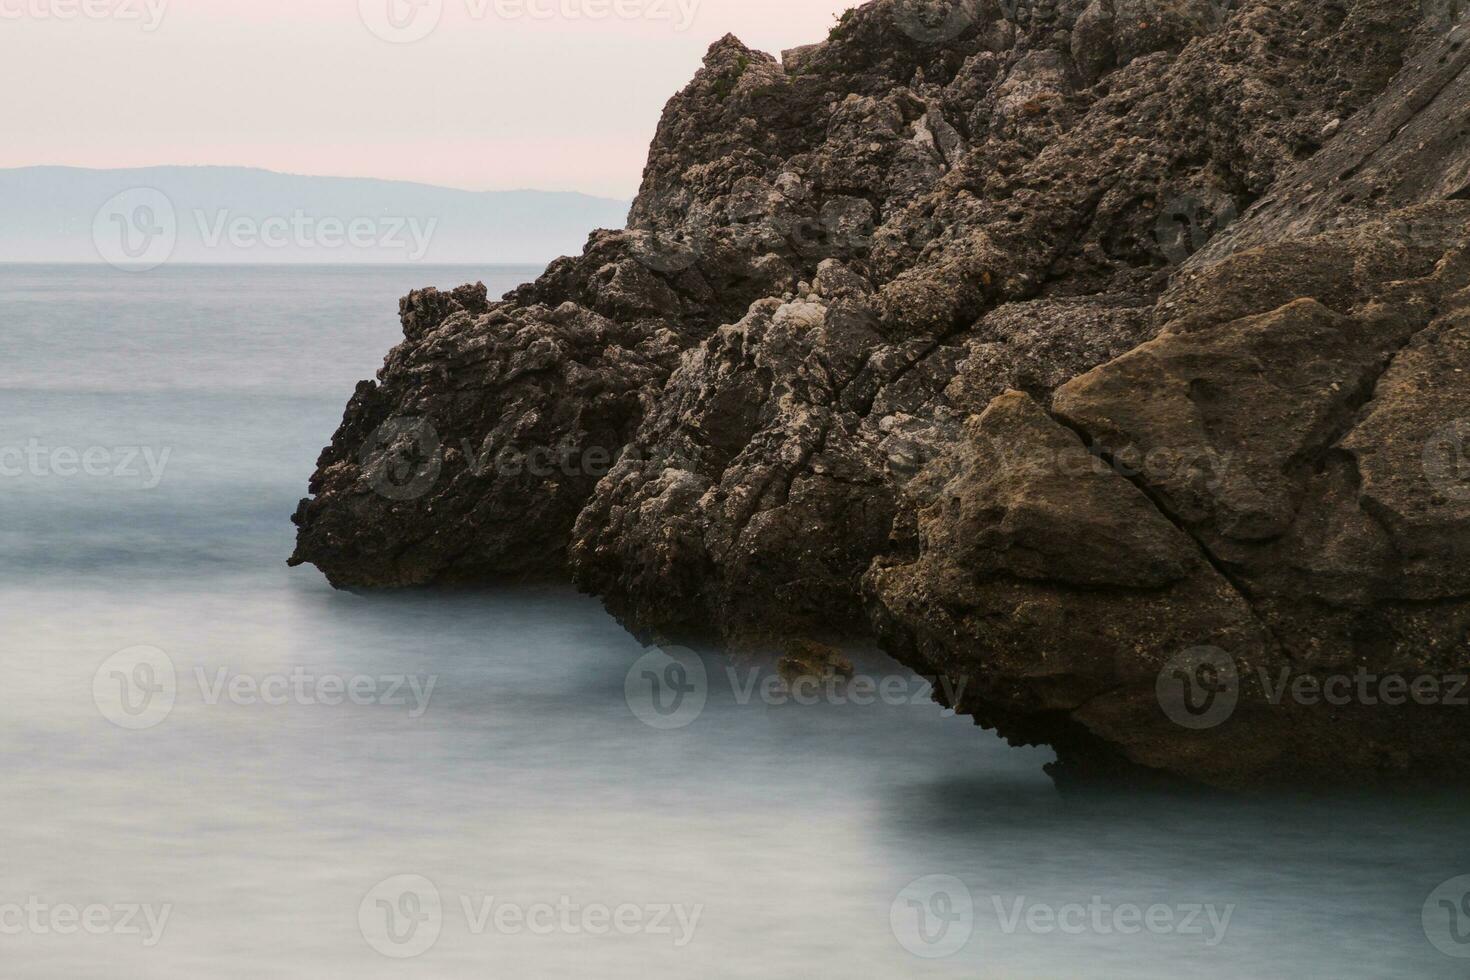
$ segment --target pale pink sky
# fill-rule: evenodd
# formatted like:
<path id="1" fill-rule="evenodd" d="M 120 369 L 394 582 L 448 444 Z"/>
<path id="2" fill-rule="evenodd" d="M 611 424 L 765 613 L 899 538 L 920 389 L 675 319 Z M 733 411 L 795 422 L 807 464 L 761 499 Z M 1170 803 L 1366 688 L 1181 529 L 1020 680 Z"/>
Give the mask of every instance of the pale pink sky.
<path id="1" fill-rule="evenodd" d="M 298 173 L 407 179 L 472 189 L 546 188 L 631 197 L 663 104 L 695 71 L 708 44 L 731 31 L 751 46 L 772 52 L 825 37 L 836 16 L 857 0 L 0 0 L 0 91 L 7 92 L 0 130 L 0 168 L 54 163 L 101 168 L 173 164 L 247 165 Z"/>

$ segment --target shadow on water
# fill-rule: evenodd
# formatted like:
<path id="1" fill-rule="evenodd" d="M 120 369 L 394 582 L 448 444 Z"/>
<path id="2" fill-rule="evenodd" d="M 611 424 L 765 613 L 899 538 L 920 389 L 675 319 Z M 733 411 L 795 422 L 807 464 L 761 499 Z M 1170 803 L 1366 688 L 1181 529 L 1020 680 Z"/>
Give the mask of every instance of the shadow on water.
<path id="1" fill-rule="evenodd" d="M 1092 833 L 1101 841 L 1119 835 L 1213 839 L 1210 848 L 1247 844 L 1266 859 L 1282 857 L 1287 849 L 1328 849 L 1367 834 L 1438 841 L 1448 845 L 1462 841 L 1470 824 L 1470 787 L 1449 787 L 1439 790 L 1308 793 L 1234 794 L 1221 791 L 1140 789 L 1093 784 L 1062 789 L 1050 782 L 1024 776 L 983 773 L 934 777 L 906 785 L 884 808 L 886 819 L 903 832 L 982 838 L 995 832 Z M 1470 857 L 1470 839 L 1460 845 Z"/>

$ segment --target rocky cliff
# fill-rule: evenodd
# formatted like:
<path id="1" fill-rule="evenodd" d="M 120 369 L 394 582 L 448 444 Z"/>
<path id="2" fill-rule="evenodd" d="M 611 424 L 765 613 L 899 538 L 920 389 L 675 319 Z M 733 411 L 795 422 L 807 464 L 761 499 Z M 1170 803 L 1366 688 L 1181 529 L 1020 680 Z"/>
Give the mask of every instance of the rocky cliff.
<path id="1" fill-rule="evenodd" d="M 632 630 L 756 646 L 800 635 L 873 634 L 900 660 L 965 692 L 957 709 L 1017 742 L 1053 744 L 1062 774 L 1155 774 L 1226 786 L 1440 778 L 1470 768 L 1470 711 L 1448 694 L 1470 665 L 1470 423 L 1470 32 L 1449 0 L 878 0 L 846 14 L 826 42 L 771 57 L 724 37 L 665 111 L 626 230 L 595 232 L 582 255 L 555 262 L 539 280 L 492 302 L 482 286 L 415 292 L 401 302 L 404 336 L 375 381 L 361 383 L 294 519 L 301 530 L 293 563 L 313 562 L 338 586 L 375 587 L 561 575 L 598 594 Z M 1382 686 L 1438 682 L 1439 696 L 1385 704 Z M 1346 700 L 1320 694 L 1346 676 L 1358 685 Z"/>

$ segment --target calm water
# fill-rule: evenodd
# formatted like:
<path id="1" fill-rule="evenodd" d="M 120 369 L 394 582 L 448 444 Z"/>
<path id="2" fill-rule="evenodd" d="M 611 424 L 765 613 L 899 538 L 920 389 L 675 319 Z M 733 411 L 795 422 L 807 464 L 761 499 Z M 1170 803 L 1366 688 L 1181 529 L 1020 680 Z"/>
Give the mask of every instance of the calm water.
<path id="1" fill-rule="evenodd" d="M 0 691 L 0 974 L 19 977 L 1180 977 L 1467 977 L 1470 965 L 1431 944 L 1421 915 L 1437 885 L 1470 869 L 1464 805 L 1448 800 L 1214 803 L 1117 796 L 1060 797 L 1041 771 L 1047 752 L 1013 749 L 923 699 L 921 683 L 879 655 L 858 655 L 860 669 L 890 686 L 870 705 L 822 695 L 794 704 L 765 679 L 709 655 L 682 676 L 652 665 L 655 680 L 708 675 L 708 702 L 661 716 L 639 697 L 644 651 L 589 599 L 561 589 L 362 597 L 332 591 L 312 568 L 287 570 L 293 507 L 355 381 L 371 376 L 397 337 L 396 298 L 410 288 L 483 278 L 495 294 L 529 277 L 530 269 L 172 269 L 138 275 L 91 268 L 0 267 L 0 645 L 7 669 Z M 1456 933 L 1435 898 L 1429 925 L 1449 952 L 1470 953 L 1470 934 Z"/>

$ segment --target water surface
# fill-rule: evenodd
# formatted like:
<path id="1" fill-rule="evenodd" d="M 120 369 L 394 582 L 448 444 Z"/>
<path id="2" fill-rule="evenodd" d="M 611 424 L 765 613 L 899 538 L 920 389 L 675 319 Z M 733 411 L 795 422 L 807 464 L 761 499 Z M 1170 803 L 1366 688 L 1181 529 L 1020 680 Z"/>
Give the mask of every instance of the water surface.
<path id="1" fill-rule="evenodd" d="M 7 976 L 40 977 L 1099 977 L 1465 977 L 1470 960 L 1449 958 L 1428 940 L 1420 918 L 1432 889 L 1470 868 L 1464 807 L 1451 799 L 1214 802 L 1119 795 L 1060 796 L 1041 770 L 1047 751 L 1012 748 L 922 698 L 922 683 L 880 655 L 858 653 L 859 668 L 898 694 L 867 704 L 744 697 L 749 674 L 707 654 L 708 702 L 686 727 L 660 731 L 629 707 L 627 677 L 646 652 L 589 598 L 561 588 L 362 596 L 332 591 L 312 568 L 287 570 L 293 508 L 356 380 L 371 376 L 398 335 L 396 299 L 410 288 L 484 279 L 495 295 L 531 276 L 533 270 L 460 268 L 167 268 L 140 275 L 94 267 L 0 267 L 0 451 L 40 454 L 44 465 L 0 478 L 0 651 L 8 668 L 0 695 L 0 958 Z M 148 728 L 109 721 L 109 658 L 142 646 L 163 654 L 177 682 L 172 709 Z M 5 905 L 169 907 L 160 935 L 11 928 Z M 365 679 L 376 685 L 360 705 L 211 697 L 214 683 L 257 685 L 291 677 Z M 438 893 L 437 940 L 417 956 L 404 937 L 422 880 Z M 497 927 L 493 909 L 559 908 L 551 929 Z M 388 697 L 389 678 L 435 681 L 428 698 Z M 72 474 L 58 448 L 92 455 L 96 475 Z M 638 918 L 637 928 L 598 927 L 593 907 Z M 1151 908 L 1169 928 L 1128 927 Z M 660 908 L 698 915 L 685 929 Z"/>

